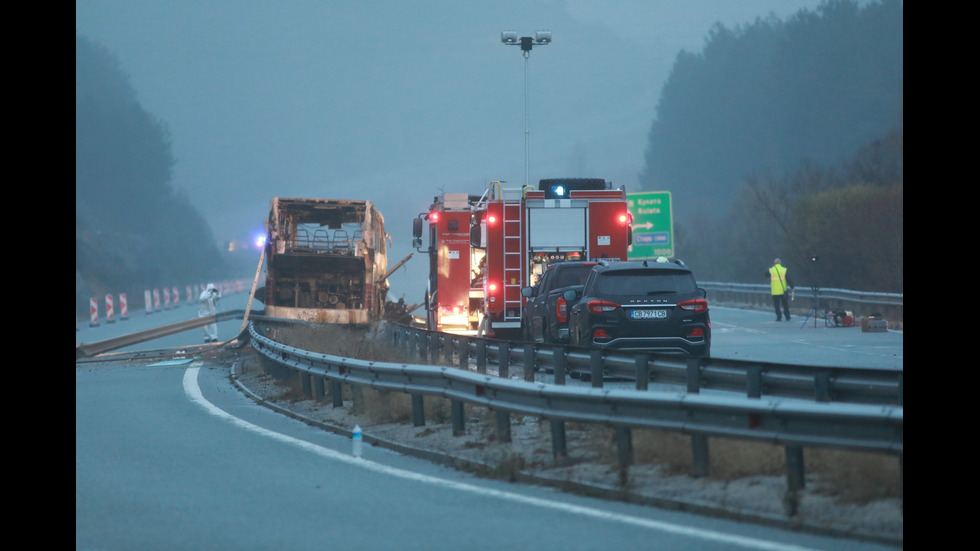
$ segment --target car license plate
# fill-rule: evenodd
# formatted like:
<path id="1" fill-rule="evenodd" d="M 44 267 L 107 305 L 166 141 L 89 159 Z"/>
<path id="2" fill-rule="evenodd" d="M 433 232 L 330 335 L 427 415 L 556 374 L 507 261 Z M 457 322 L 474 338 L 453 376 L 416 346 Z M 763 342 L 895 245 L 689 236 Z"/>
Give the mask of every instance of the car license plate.
<path id="1" fill-rule="evenodd" d="M 631 311 L 631 319 L 663 319 L 667 318 L 667 310 L 661 309 L 635 309 Z"/>

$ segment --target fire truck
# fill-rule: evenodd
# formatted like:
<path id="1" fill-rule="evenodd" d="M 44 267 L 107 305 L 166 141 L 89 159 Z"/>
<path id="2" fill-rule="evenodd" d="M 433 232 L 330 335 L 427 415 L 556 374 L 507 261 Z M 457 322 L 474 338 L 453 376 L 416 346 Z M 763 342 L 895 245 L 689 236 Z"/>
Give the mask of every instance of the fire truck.
<path id="1" fill-rule="evenodd" d="M 631 240 L 631 219 L 627 209 L 626 191 L 600 178 L 558 178 L 540 180 L 538 188 L 492 181 L 482 196 L 448 192 L 435 198 L 428 212 L 420 214 L 413 227 L 416 248 L 421 252 L 423 223 L 428 222 L 429 279 L 426 293 L 427 325 L 432 330 L 475 329 L 477 334 L 508 339 L 521 339 L 522 310 L 526 299 L 521 294 L 522 287 L 535 285 L 548 266 L 553 262 L 583 260 L 625 261 Z"/>
<path id="2" fill-rule="evenodd" d="M 562 261 L 625 260 L 631 239 L 631 218 L 627 208 L 625 188 L 613 188 L 611 183 L 599 178 L 558 178 L 540 180 L 537 188 L 492 181 L 482 200 L 474 206 L 474 222 L 471 228 L 471 244 L 485 252 L 484 297 L 480 334 L 499 338 L 520 339 L 522 312 L 525 300 L 521 293 L 522 287 L 535 285 L 550 263 Z"/>
<path id="3" fill-rule="evenodd" d="M 416 250 L 429 253 L 429 277 L 425 299 L 427 328 L 432 330 L 449 331 L 472 331 L 478 328 L 481 317 L 484 292 L 481 276 L 481 267 L 485 254 L 484 250 L 471 247 L 470 239 L 471 219 L 480 197 L 461 193 L 445 193 L 434 198 L 429 210 L 415 219 L 413 230 Z M 422 251 L 422 222 L 428 222 L 428 240 L 427 251 Z"/>
<path id="4" fill-rule="evenodd" d="M 627 207 L 625 188 L 612 188 L 612 183 L 596 178 L 540 179 L 538 188 L 495 182 L 491 183 L 482 201 L 477 205 L 471 239 L 473 245 L 484 249 L 486 253 L 483 314 L 480 333 L 500 338 L 520 339 L 522 314 L 525 299 L 520 292 L 522 287 L 535 285 L 550 263 L 577 260 L 625 260 L 631 239 L 631 222 Z"/>

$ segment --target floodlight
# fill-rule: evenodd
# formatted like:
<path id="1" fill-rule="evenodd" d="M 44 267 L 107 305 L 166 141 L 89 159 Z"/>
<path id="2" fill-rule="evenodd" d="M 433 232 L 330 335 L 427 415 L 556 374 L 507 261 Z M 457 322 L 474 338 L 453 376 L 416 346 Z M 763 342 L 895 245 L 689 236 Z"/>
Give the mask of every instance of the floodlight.
<path id="1" fill-rule="evenodd" d="M 516 31 L 501 31 L 501 42 L 505 44 L 518 44 L 518 36 Z"/>
<path id="2" fill-rule="evenodd" d="M 534 40 L 535 44 L 540 45 L 545 45 L 551 42 L 552 38 L 552 35 L 551 31 L 536 31 L 534 36 Z"/>

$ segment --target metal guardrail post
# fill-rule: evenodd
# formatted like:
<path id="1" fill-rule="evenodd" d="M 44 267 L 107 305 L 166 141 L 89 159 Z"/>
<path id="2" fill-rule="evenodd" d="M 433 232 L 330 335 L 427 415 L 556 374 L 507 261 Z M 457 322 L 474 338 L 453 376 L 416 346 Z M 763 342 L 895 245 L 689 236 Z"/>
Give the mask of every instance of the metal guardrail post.
<path id="1" fill-rule="evenodd" d="M 468 369 L 469 365 L 469 344 L 470 338 L 463 336 L 458 339 L 458 356 L 459 360 L 458 365 L 460 369 Z"/>
<path id="2" fill-rule="evenodd" d="M 761 398 L 762 394 L 762 366 L 754 365 L 746 368 L 747 397 L 752 398 Z"/>
<path id="3" fill-rule="evenodd" d="M 481 374 L 486 374 L 487 356 L 487 343 L 485 339 L 480 339 L 477 341 L 476 352 L 476 356 L 477 372 Z"/>
<path id="4" fill-rule="evenodd" d="M 787 480 L 788 491 L 793 492 L 804 489 L 805 485 L 805 474 L 803 448 L 800 446 L 786 446 L 785 449 Z"/>
<path id="5" fill-rule="evenodd" d="M 527 343 L 524 347 L 523 370 L 524 376 L 524 380 L 528 382 L 534 382 L 535 360 L 535 348 L 534 344 Z"/>
<path id="6" fill-rule="evenodd" d="M 692 476 L 697 477 L 703 477 L 708 475 L 710 462 L 707 436 L 700 434 L 693 434 L 691 437 L 692 453 Z M 687 392 L 694 394 L 700 394 L 700 372 L 701 362 L 699 358 L 691 357 L 687 361 Z"/>
<path id="7" fill-rule="evenodd" d="M 700 393 L 700 371 L 701 363 L 699 358 L 691 357 L 687 361 L 687 392 L 692 393 Z"/>
<path id="8" fill-rule="evenodd" d="M 324 397 L 325 393 L 324 380 L 322 377 L 316 377 L 311 375 L 312 381 L 313 399 L 317 401 L 321 401 Z"/>
<path id="9" fill-rule="evenodd" d="M 312 384 L 312 375 L 307 373 L 300 372 L 299 375 L 301 385 L 302 393 L 304 397 L 309 398 L 313 397 Z"/>
<path id="10" fill-rule="evenodd" d="M 510 417 L 508 412 L 501 410 L 495 410 L 498 441 L 502 443 L 509 443 L 512 441 L 511 436 Z M 498 376 L 505 379 L 509 378 L 509 368 L 510 356 L 508 343 L 501 341 L 498 345 Z"/>
<path id="11" fill-rule="evenodd" d="M 411 394 L 412 412 L 413 426 L 418 427 L 425 426 L 424 405 L 424 398 L 422 394 Z"/>
<path id="12" fill-rule="evenodd" d="M 567 447 L 565 427 L 565 422 L 562 420 L 551 420 L 552 445 L 553 457 L 559 460 L 567 457 Z"/>
<path id="13" fill-rule="evenodd" d="M 500 342 L 498 346 L 498 375 L 502 378 L 509 378 L 509 365 L 510 361 L 509 344 L 505 342 Z"/>
<path id="14" fill-rule="evenodd" d="M 897 395 L 898 405 L 904 406 L 903 391 L 903 381 L 904 377 L 903 373 L 898 375 L 898 382 Z"/>
<path id="15" fill-rule="evenodd" d="M 338 380 L 331 380 L 331 389 L 332 403 L 334 407 L 343 407 L 342 383 Z"/>
<path id="16" fill-rule="evenodd" d="M 497 437 L 499 442 L 504 443 L 509 443 L 512 441 L 511 436 L 511 431 L 509 413 L 502 410 L 496 410 L 495 412 L 497 429 Z"/>
<path id="17" fill-rule="evenodd" d="M 636 375 L 636 390 L 647 390 L 649 381 L 649 357 L 645 354 L 639 354 L 635 357 Z"/>
<path id="18" fill-rule="evenodd" d="M 603 377 L 604 369 L 602 353 L 602 349 L 592 349 L 590 352 L 590 364 L 591 386 L 594 388 L 602 388 L 603 384 Z"/>
<path id="19" fill-rule="evenodd" d="M 814 382 L 815 400 L 818 402 L 831 402 L 831 380 L 830 373 L 825 370 L 816 370 L 814 373 Z"/>
<path id="20" fill-rule="evenodd" d="M 459 400 L 451 400 L 451 411 L 453 436 L 460 436 L 465 434 L 464 403 Z"/>
<path id="21" fill-rule="evenodd" d="M 557 346 L 552 349 L 554 372 L 554 384 L 559 385 L 565 385 L 566 365 L 565 347 Z"/>
<path id="22" fill-rule="evenodd" d="M 697 477 L 706 477 L 709 473 L 709 449 L 707 436 L 698 434 L 691 435 L 692 453 L 692 476 Z"/>
<path id="23" fill-rule="evenodd" d="M 630 427 L 621 426 L 616 427 L 617 452 L 619 465 L 621 469 L 621 483 L 625 484 L 626 480 L 622 478 L 625 474 L 627 468 L 633 464 L 633 456 L 632 433 Z"/>

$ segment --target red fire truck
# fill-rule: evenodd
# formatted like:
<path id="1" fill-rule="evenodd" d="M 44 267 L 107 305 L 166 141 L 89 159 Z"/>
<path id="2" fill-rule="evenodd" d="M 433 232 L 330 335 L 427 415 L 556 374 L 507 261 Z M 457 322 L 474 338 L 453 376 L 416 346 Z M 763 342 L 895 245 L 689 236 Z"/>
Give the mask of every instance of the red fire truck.
<path id="1" fill-rule="evenodd" d="M 476 330 L 479 334 L 510 339 L 521 339 L 522 310 L 525 301 L 520 288 L 535 284 L 551 262 L 579 260 L 625 260 L 631 239 L 631 222 L 624 188 L 615 189 L 603 179 L 591 178 L 540 179 L 538 190 L 528 186 L 492 182 L 482 196 L 448 192 L 434 198 L 428 212 L 420 214 L 413 227 L 416 248 L 422 252 L 423 223 L 428 222 L 429 279 L 426 291 L 427 327 L 434 330 Z"/>
<path id="2" fill-rule="evenodd" d="M 625 260 L 631 239 L 631 220 L 627 208 L 625 188 L 614 189 L 611 183 L 599 178 L 540 179 L 538 189 L 527 186 L 492 182 L 482 199 L 472 206 L 471 246 L 485 252 L 485 268 L 482 279 L 484 296 L 480 333 L 499 338 L 520 339 L 523 299 L 520 288 L 535 284 L 548 265 L 553 262 L 575 260 Z"/>
<path id="3" fill-rule="evenodd" d="M 471 219 L 480 196 L 470 196 L 465 193 L 445 193 L 434 198 L 428 212 L 419 215 L 413 228 L 416 248 L 422 252 L 422 222 L 428 222 L 429 279 L 425 299 L 427 328 L 433 330 L 461 331 L 476 330 L 481 317 L 484 292 L 482 282 L 479 278 L 480 266 L 485 254 L 484 250 L 471 247 L 470 238 Z"/>

